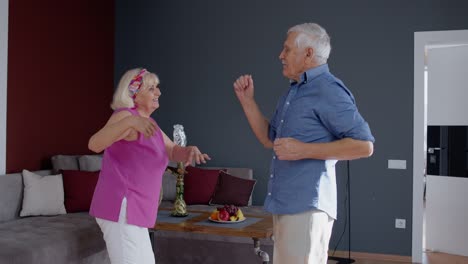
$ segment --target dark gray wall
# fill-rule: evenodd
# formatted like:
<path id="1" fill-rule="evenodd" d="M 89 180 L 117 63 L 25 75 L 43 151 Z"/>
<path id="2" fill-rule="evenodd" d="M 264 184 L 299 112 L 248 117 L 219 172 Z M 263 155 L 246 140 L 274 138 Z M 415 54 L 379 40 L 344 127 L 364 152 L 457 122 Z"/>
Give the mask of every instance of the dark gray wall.
<path id="1" fill-rule="evenodd" d="M 351 250 L 387 254 L 411 255 L 413 107 L 413 61 L 414 31 L 468 29 L 468 1 L 374 1 L 326 1 L 317 2 L 308 0 L 272 1 L 214 1 L 192 1 L 116 0 L 116 26 L 115 69 L 116 81 L 126 69 L 141 65 L 159 74 L 162 82 L 161 108 L 153 115 L 165 132 L 171 136 L 173 123 L 184 124 L 189 143 L 197 145 L 214 159 L 208 165 L 251 167 L 258 182 L 254 195 L 254 203 L 262 205 L 265 194 L 271 151 L 264 149 L 256 140 L 233 93 L 232 83 L 239 74 L 250 73 L 254 76 L 257 101 L 266 117 L 270 117 L 280 94 L 288 88 L 288 81 L 282 77 L 278 57 L 288 28 L 298 23 L 317 22 L 326 28 L 331 36 L 333 49 L 329 62 L 332 72 L 344 81 L 354 94 L 360 111 L 370 125 L 376 139 L 375 152 L 372 158 L 350 162 L 351 186 Z M 346 163 L 342 162 L 338 169 L 339 199 L 339 219 L 335 225 L 330 247 L 335 247 L 344 228 L 346 216 L 345 203 Z M 407 159 L 408 170 L 387 170 L 387 159 Z M 407 229 L 394 228 L 395 218 L 406 218 Z M 338 246 L 339 250 L 348 250 L 347 231 Z"/>

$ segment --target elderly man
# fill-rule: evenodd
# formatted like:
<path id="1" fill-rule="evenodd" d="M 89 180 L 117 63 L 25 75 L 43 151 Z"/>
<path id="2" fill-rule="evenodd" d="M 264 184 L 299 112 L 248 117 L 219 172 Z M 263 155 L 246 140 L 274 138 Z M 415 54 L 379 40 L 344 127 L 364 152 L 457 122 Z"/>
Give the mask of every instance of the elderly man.
<path id="1" fill-rule="evenodd" d="M 267 197 L 264 206 L 265 210 L 273 214 L 274 232 L 274 263 L 279 264 L 299 263 L 322 264 L 327 263 L 328 249 L 333 223 L 337 215 L 337 199 L 335 165 L 338 160 L 349 160 L 372 156 L 374 138 L 367 123 L 359 113 L 353 95 L 340 80 L 330 73 L 327 62 L 331 50 L 330 39 L 326 31 L 316 23 L 305 23 L 290 28 L 279 58 L 283 66 L 282 74 L 290 80 L 290 86 L 280 99 L 272 118 L 268 121 L 260 111 L 254 99 L 254 83 L 251 75 L 240 76 L 234 83 L 234 89 L 251 127 L 258 140 L 266 147 L 274 150 L 271 162 Z"/>

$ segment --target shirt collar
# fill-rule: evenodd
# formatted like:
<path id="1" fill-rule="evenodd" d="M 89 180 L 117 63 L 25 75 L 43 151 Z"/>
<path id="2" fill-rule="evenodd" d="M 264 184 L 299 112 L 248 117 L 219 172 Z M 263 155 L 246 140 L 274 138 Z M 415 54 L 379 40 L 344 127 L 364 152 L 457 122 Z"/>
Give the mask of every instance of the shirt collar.
<path id="1" fill-rule="evenodd" d="M 326 63 L 319 66 L 312 68 L 309 69 L 302 74 L 301 75 L 299 84 L 306 83 L 309 81 L 310 81 L 322 74 L 322 73 L 329 72 L 329 68 L 327 63 Z M 294 80 L 291 80 L 290 82 L 292 86 L 298 83 Z"/>

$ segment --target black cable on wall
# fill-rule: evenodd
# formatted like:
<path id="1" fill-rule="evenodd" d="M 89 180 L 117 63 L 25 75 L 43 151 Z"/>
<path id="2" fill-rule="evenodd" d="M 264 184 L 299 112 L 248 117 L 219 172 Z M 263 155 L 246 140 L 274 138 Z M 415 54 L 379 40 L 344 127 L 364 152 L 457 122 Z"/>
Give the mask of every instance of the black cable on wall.
<path id="1" fill-rule="evenodd" d="M 331 260 L 338 261 L 335 263 L 340 264 L 348 264 L 356 262 L 351 257 L 350 251 L 351 247 L 351 210 L 350 206 L 351 204 L 350 199 L 351 201 L 350 188 L 350 162 L 351 161 L 347 160 L 347 179 L 346 183 L 345 204 L 345 208 L 347 208 L 347 217 L 345 218 L 345 222 L 343 231 L 334 249 L 332 256 L 329 256 L 328 259 Z M 334 255 L 337 248 L 343 236 L 347 226 L 348 220 L 349 217 L 348 239 L 348 258 L 339 257 L 335 257 Z"/>

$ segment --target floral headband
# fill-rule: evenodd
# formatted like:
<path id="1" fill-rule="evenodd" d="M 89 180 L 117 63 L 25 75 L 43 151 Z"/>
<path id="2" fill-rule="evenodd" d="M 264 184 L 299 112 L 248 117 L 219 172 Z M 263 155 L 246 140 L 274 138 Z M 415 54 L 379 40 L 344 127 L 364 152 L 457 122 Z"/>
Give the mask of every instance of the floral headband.
<path id="1" fill-rule="evenodd" d="M 136 76 L 132 78 L 128 87 L 130 96 L 133 98 L 135 98 L 137 93 L 139 90 L 142 84 L 143 80 L 143 75 L 148 72 L 147 71 L 146 69 L 142 69 Z"/>

